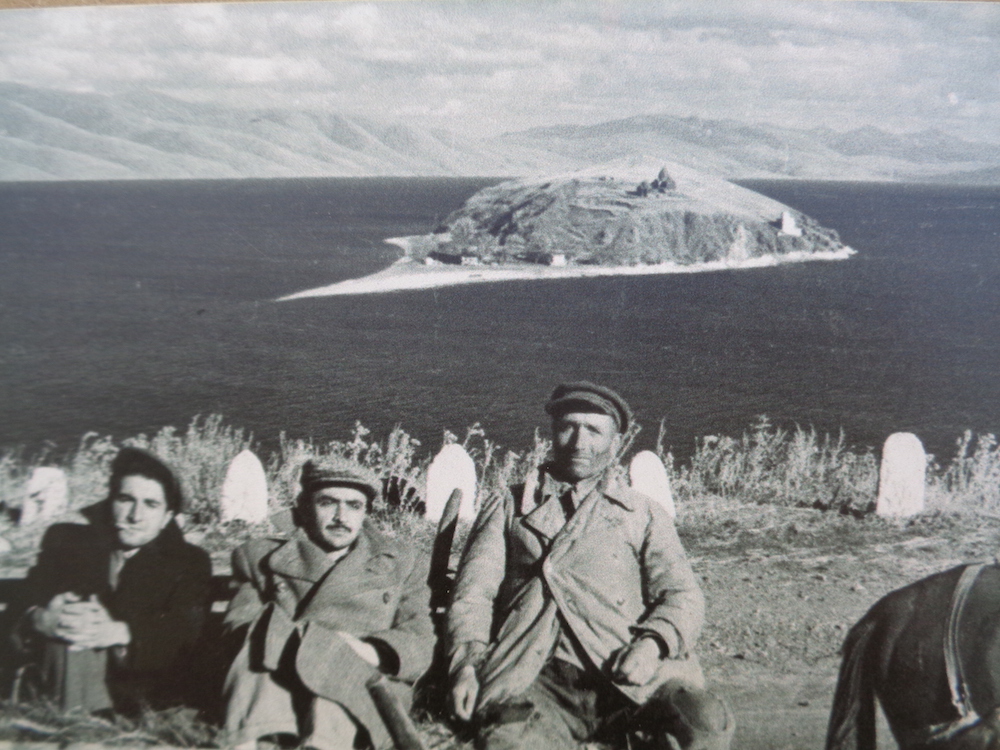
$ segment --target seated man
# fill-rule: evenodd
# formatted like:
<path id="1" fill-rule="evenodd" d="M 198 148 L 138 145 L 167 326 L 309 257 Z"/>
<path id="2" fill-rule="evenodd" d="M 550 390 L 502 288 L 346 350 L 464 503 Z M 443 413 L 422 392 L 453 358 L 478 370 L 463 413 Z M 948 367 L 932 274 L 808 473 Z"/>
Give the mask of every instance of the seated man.
<path id="1" fill-rule="evenodd" d="M 429 608 L 428 567 L 426 557 L 375 530 L 366 516 L 380 490 L 380 482 L 370 471 L 344 459 L 305 463 L 294 513 L 296 529 L 289 539 L 253 540 L 233 553 L 233 574 L 240 587 L 226 615 L 226 627 L 233 631 L 246 627 L 245 641 L 230 670 L 226 684 L 226 725 L 230 744 L 253 747 L 257 740 L 266 737 L 279 742 L 284 734 L 300 745 L 321 750 L 388 745 L 390 738 L 365 685 L 368 679 L 381 673 L 397 678 L 392 682 L 408 703 L 410 686 L 429 666 L 435 641 Z"/>
<path id="2" fill-rule="evenodd" d="M 81 512 L 91 521 L 90 525 L 67 523 L 51 525 L 44 537 L 36 565 L 30 570 L 26 584 L 31 607 L 21 619 L 15 639 L 41 662 L 43 687 L 61 707 L 132 712 L 145 705 L 157 706 L 177 701 L 184 692 L 183 658 L 199 636 L 210 605 L 211 563 L 207 552 L 185 541 L 174 517 L 182 508 L 182 491 L 172 471 L 154 455 L 135 448 L 123 448 L 112 461 L 108 499 Z"/>
<path id="3" fill-rule="evenodd" d="M 583 381 L 557 386 L 545 408 L 552 419 L 553 459 L 523 486 L 487 499 L 473 527 L 463 555 L 448 616 L 453 710 L 460 719 L 473 722 L 478 747 L 493 750 L 572 748 L 588 742 L 706 750 L 728 748 L 734 726 L 723 702 L 704 690 L 702 673 L 693 649 L 703 620 L 704 601 L 671 519 L 657 502 L 627 487 L 617 476 L 618 453 L 632 417 L 627 404 L 615 391 Z"/>

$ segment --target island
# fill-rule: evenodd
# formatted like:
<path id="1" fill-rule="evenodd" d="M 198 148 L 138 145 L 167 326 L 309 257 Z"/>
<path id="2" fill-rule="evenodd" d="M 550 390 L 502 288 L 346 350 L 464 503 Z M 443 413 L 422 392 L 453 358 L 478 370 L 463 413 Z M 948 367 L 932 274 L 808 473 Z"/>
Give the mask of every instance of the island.
<path id="1" fill-rule="evenodd" d="M 556 176 L 511 180 L 480 190 L 430 234 L 386 239 L 403 250 L 403 257 L 389 268 L 372 275 L 288 295 L 280 300 L 432 288 L 460 284 L 514 280 L 697 272 L 756 267 L 812 260 L 843 260 L 856 252 L 842 243 L 837 232 L 786 205 L 728 181 L 676 164 L 652 168 L 610 171 L 605 167 Z"/>

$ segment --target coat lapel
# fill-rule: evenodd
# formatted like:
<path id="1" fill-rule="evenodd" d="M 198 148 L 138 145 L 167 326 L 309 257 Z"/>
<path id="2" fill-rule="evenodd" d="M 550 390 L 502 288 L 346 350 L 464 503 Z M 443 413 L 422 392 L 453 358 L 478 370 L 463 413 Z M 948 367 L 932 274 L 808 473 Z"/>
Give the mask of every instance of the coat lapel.
<path id="1" fill-rule="evenodd" d="M 567 524 L 566 515 L 559 498 L 561 494 L 569 490 L 569 485 L 558 481 L 546 473 L 535 495 L 539 501 L 532 511 L 523 517 L 522 523 L 543 537 L 546 542 L 551 543 L 564 527 L 571 526 L 575 528 L 582 526 L 582 523 L 572 523 L 585 507 L 596 496 L 608 498 L 629 510 L 633 509 L 631 501 L 614 480 L 609 478 L 602 479 L 588 494 L 580 504 L 570 523 Z"/>
<path id="2" fill-rule="evenodd" d="M 315 583 L 321 580 L 335 563 L 328 558 L 325 552 L 310 540 L 303 530 L 297 529 L 289 540 L 270 555 L 269 566 L 276 575 Z M 344 563 L 352 556 L 353 551 L 343 559 Z"/>
<path id="3" fill-rule="evenodd" d="M 559 500 L 559 496 L 568 489 L 568 485 L 558 482 L 546 473 L 543 476 L 541 484 L 535 492 L 538 503 L 533 510 L 521 519 L 521 523 L 542 537 L 545 542 L 550 543 L 566 524 L 566 514 Z"/>
<path id="4" fill-rule="evenodd" d="M 397 555 L 393 545 L 378 533 L 372 530 L 366 522 L 352 551 L 345 556 L 324 581 L 323 588 L 348 592 L 353 592 L 385 584 L 385 577 L 395 572 Z"/>
<path id="5" fill-rule="evenodd" d="M 298 617 L 307 617 L 312 613 L 323 612 L 331 608 L 336 609 L 339 603 L 354 597 L 361 591 L 398 584 L 396 579 L 397 565 L 397 555 L 392 543 L 365 525 L 352 550 L 338 562 L 300 604 Z"/>
<path id="6" fill-rule="evenodd" d="M 604 496 L 621 506 L 628 511 L 634 511 L 634 500 L 630 494 L 630 490 L 624 486 L 618 478 L 610 477 L 605 481 L 602 489 Z"/>
<path id="7" fill-rule="evenodd" d="M 607 476 L 599 482 L 583 500 L 570 520 L 564 525 L 565 531 L 552 543 L 551 558 L 553 562 L 561 561 L 576 547 L 575 554 L 586 554 L 586 545 L 574 545 L 578 539 L 600 539 L 613 527 L 618 526 L 621 522 L 613 505 L 617 504 L 629 511 L 634 510 L 631 500 L 614 479 Z"/>
<path id="8" fill-rule="evenodd" d="M 103 581 L 109 600 L 114 602 L 116 608 L 147 609 L 157 598 L 169 595 L 177 569 L 170 562 L 184 539 L 180 530 L 172 520 L 165 529 L 152 541 L 138 549 L 133 556 L 125 560 L 119 573 L 117 587 L 112 590 L 110 582 L 110 563 L 113 549 L 110 544 L 100 556 L 98 564 L 103 572 Z"/>

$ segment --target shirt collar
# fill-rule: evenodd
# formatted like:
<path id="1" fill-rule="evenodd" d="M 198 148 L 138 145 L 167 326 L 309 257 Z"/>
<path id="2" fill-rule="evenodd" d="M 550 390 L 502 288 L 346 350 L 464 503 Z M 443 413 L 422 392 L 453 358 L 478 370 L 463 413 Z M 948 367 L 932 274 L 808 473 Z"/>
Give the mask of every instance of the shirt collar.
<path id="1" fill-rule="evenodd" d="M 599 474 L 574 484 L 560 480 L 551 474 L 551 465 L 547 464 L 542 467 L 544 471 L 541 491 L 542 499 L 552 496 L 560 496 L 571 490 L 574 507 L 579 507 L 582 500 L 595 490 L 599 490 L 607 497 L 628 510 L 633 510 L 633 505 L 629 498 L 626 488 L 622 485 L 615 467 L 611 467 Z"/>

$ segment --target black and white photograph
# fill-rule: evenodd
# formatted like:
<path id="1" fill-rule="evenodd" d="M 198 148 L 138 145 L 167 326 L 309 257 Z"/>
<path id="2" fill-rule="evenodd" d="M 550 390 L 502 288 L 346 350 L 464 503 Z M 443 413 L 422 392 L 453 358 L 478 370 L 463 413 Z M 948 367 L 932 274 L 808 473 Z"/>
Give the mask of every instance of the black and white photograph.
<path id="1" fill-rule="evenodd" d="M 265 750 L 1000 750 L 1000 68 L 1000 3 L 975 0 L 323 0 L 78 5 L 10 3 L 0 9 L 0 746 L 15 748 L 227 748 Z"/>

